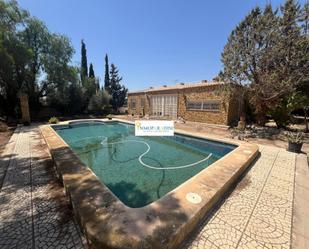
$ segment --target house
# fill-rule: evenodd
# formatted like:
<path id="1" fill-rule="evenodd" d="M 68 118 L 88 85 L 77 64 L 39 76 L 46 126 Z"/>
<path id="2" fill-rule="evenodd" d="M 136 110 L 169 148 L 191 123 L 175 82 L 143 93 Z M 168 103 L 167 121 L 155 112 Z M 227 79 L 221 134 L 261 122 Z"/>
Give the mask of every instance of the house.
<path id="1" fill-rule="evenodd" d="M 128 93 L 128 114 L 134 116 L 148 116 L 152 118 L 172 119 L 175 120 L 180 118 L 185 120 L 205 123 L 229 125 L 237 123 L 240 115 L 239 101 L 237 99 L 233 98 L 228 99 L 220 89 L 227 83 L 220 82 L 209 82 L 205 80 L 197 83 L 181 83 L 170 86 L 165 85 L 155 88 L 151 87 L 145 90 Z"/>

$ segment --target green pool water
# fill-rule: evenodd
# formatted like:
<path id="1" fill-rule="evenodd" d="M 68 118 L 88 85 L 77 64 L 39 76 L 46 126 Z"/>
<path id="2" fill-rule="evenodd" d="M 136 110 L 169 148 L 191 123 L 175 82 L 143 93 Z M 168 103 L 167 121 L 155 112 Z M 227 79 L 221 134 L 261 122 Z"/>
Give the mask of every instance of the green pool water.
<path id="1" fill-rule="evenodd" d="M 130 207 L 142 207 L 160 198 L 226 154 L 233 150 L 236 146 L 228 144 L 201 139 L 180 135 L 176 135 L 172 137 L 142 137 L 134 135 L 134 126 L 119 122 L 91 122 L 87 123 L 79 123 L 68 125 L 59 125 L 53 127 L 56 131 L 79 157 L 118 198 L 125 204 Z"/>

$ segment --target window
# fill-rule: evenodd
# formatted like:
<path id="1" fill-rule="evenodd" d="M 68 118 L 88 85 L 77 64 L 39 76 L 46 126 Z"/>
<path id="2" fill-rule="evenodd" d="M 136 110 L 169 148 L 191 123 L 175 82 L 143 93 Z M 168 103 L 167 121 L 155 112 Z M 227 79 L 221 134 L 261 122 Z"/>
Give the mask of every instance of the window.
<path id="1" fill-rule="evenodd" d="M 187 109 L 190 110 L 198 110 L 215 111 L 219 111 L 221 105 L 219 100 L 208 100 L 204 101 L 188 101 L 187 104 Z"/>
<path id="2" fill-rule="evenodd" d="M 220 102 L 218 101 L 206 101 L 208 102 L 203 102 L 203 110 L 215 111 L 219 111 L 220 109 Z"/>
<path id="3" fill-rule="evenodd" d="M 198 109 L 196 110 L 202 109 L 202 102 L 188 102 L 187 105 L 187 109 Z"/>

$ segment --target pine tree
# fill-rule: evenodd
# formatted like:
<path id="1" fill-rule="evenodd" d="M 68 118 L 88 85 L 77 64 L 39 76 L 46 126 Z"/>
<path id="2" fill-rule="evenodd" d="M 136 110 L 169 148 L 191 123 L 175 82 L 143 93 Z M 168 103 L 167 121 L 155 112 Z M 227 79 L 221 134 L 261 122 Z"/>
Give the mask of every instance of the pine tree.
<path id="1" fill-rule="evenodd" d="M 117 68 L 114 64 L 111 64 L 110 77 L 110 92 L 109 92 L 112 98 L 111 99 L 111 104 L 115 112 L 116 111 L 117 111 L 119 107 L 123 106 L 125 104 L 127 92 L 128 91 L 126 87 L 125 86 L 120 84 L 122 77 L 119 76 L 119 72 Z"/>
<path id="2" fill-rule="evenodd" d="M 88 76 L 88 72 L 87 59 L 87 53 L 86 46 L 84 42 L 84 40 L 82 40 L 81 43 L 81 80 L 83 85 L 85 84 L 85 80 Z"/>
<path id="3" fill-rule="evenodd" d="M 106 53 L 105 60 L 105 72 L 104 85 L 104 89 L 108 91 L 109 93 L 110 91 L 110 83 L 109 68 L 108 56 Z"/>
<path id="4" fill-rule="evenodd" d="M 266 114 L 286 101 L 285 97 L 291 95 L 299 84 L 308 76 L 308 60 L 306 56 L 308 53 L 308 41 L 302 33 L 300 24 L 298 18 L 301 14 L 301 9 L 295 0 L 287 0 L 281 8 L 279 15 L 277 10 L 273 11 L 271 5 L 267 5 L 263 11 L 257 7 L 253 9 L 237 27 L 233 30 L 223 51 L 222 56 L 222 61 L 224 65 L 223 76 L 225 81 L 232 83 L 231 86 L 242 85 L 235 90 L 241 89 L 247 91 L 250 101 L 254 108 L 258 123 L 262 125 L 266 122 L 267 118 Z"/>
<path id="5" fill-rule="evenodd" d="M 89 70 L 89 78 L 95 78 L 95 73 L 94 72 L 93 65 L 94 64 L 90 63 Z"/>

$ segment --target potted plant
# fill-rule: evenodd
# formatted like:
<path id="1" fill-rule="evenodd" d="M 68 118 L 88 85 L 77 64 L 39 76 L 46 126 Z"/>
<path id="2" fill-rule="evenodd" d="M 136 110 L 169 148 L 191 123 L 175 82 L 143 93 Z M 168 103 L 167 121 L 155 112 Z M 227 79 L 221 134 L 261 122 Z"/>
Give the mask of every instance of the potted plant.
<path id="1" fill-rule="evenodd" d="M 51 124 L 55 124 L 59 123 L 59 119 L 56 117 L 51 117 L 48 122 Z"/>
<path id="2" fill-rule="evenodd" d="M 112 115 L 110 114 L 108 115 L 107 116 L 108 120 L 112 120 Z"/>
<path id="3" fill-rule="evenodd" d="M 302 152 L 301 151 L 301 149 L 303 144 L 304 138 L 304 134 L 301 132 L 289 132 L 287 133 L 288 145 L 288 151 L 298 153 Z"/>

